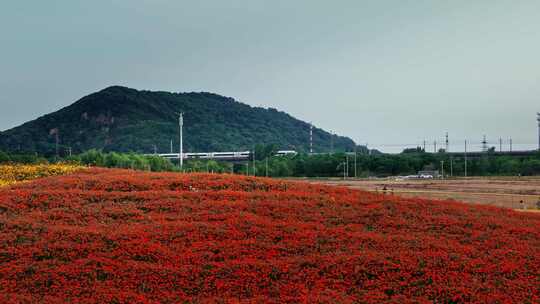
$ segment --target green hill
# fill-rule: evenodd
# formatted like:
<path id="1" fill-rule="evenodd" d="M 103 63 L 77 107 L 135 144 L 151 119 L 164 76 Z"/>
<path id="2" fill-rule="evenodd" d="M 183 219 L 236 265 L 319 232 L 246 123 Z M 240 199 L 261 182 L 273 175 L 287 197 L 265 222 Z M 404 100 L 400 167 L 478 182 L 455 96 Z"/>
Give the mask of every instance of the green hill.
<path id="1" fill-rule="evenodd" d="M 174 152 L 178 152 L 178 119 L 175 112 L 184 111 L 184 146 L 186 151 L 228 151 L 252 149 L 255 144 L 277 144 L 280 149 L 292 149 L 306 152 L 309 148 L 309 124 L 275 109 L 254 107 L 238 102 L 233 99 L 210 93 L 178 93 L 143 91 L 117 86 L 113 86 L 87 96 L 69 106 L 19 126 L 0 133 L 0 150 L 15 152 L 36 152 L 47 155 L 55 154 L 57 132 L 61 155 L 70 147 L 74 153 L 94 148 L 110 151 L 152 153 L 155 145 L 159 153 L 170 153 L 170 144 L 173 139 Z M 355 144 L 350 138 L 338 136 L 331 139 L 331 134 L 319 128 L 314 128 L 313 140 L 315 152 L 325 152 L 330 150 L 332 141 L 336 151 L 353 150 Z"/>

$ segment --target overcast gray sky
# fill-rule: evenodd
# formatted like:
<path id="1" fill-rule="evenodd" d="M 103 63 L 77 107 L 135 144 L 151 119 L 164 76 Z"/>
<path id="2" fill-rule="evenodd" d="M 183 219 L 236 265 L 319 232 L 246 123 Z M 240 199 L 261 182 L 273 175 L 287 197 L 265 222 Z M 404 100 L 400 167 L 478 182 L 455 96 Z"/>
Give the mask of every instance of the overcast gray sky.
<path id="1" fill-rule="evenodd" d="M 98 0 L 86 1 L 64 0 L 5 0 L 0 5 L 0 130 L 5 130 L 72 103 L 81 97 L 110 85 L 123 85 L 139 89 L 176 91 L 207 91 L 229 96 L 254 106 L 274 107 L 321 127 L 385 151 L 399 151 L 407 144 L 420 144 L 425 138 L 432 150 L 434 140 L 444 141 L 444 132 L 448 132 L 455 151 L 465 138 L 479 143 L 484 133 L 493 144 L 500 138 L 513 138 L 515 148 L 534 148 L 537 140 L 535 112 L 540 110 L 540 1 L 512 0 L 396 1 L 236 0 L 192 0 Z"/>

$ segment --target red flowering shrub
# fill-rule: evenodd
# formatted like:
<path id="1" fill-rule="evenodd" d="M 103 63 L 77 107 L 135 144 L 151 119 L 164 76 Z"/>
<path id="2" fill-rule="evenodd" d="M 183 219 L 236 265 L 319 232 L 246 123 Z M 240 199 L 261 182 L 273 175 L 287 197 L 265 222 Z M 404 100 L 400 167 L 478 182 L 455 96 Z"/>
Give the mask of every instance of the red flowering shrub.
<path id="1" fill-rule="evenodd" d="M 0 190 L 0 303 L 136 303 L 243 302 L 414 303 L 540 303 L 540 216 L 491 207 L 386 196 L 343 188 L 229 175 L 146 173 L 121 170 L 92 169 L 67 176 L 46 178 Z"/>

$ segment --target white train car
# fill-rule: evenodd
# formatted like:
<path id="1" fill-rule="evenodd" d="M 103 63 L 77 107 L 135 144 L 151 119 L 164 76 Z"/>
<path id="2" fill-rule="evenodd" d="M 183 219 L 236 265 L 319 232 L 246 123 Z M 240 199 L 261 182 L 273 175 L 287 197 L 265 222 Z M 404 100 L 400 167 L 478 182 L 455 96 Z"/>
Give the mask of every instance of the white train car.
<path id="1" fill-rule="evenodd" d="M 183 159 L 205 159 L 228 160 L 249 160 L 252 156 L 252 151 L 236 151 L 234 152 L 211 152 L 183 153 Z M 278 156 L 295 155 L 298 153 L 293 150 L 278 150 L 275 155 Z M 179 159 L 179 153 L 167 153 L 165 154 L 146 154 L 149 155 L 158 155 L 165 158 L 174 159 Z"/>
<path id="2" fill-rule="evenodd" d="M 278 152 L 277 150 L 276 156 L 295 155 L 299 154 L 296 151 L 292 150 L 279 150 Z"/>

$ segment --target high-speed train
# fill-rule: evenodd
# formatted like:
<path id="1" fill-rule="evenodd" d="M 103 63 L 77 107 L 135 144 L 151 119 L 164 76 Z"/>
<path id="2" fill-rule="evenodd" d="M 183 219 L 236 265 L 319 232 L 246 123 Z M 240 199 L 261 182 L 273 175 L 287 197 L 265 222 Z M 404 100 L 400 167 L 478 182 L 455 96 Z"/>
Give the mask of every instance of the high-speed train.
<path id="1" fill-rule="evenodd" d="M 196 158 L 203 159 L 249 159 L 252 153 L 251 151 L 238 151 L 236 152 L 210 152 L 188 153 L 183 153 L 183 158 L 186 159 Z M 298 153 L 293 150 L 280 150 L 276 152 L 276 156 L 295 155 Z M 166 154 L 158 154 L 159 156 L 167 158 L 178 158 L 178 153 L 170 153 Z"/>
<path id="2" fill-rule="evenodd" d="M 279 150 L 281 151 L 277 151 L 276 156 L 295 155 L 298 154 L 296 151 L 292 150 Z"/>

